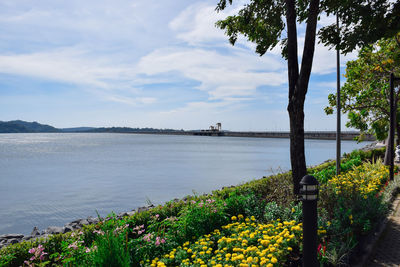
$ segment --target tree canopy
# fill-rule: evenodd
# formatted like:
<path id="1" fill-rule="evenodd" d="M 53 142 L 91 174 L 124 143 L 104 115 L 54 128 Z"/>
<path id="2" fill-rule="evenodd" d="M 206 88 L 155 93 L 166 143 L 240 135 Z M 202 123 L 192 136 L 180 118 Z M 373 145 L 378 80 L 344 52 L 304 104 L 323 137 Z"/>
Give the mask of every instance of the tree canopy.
<path id="1" fill-rule="evenodd" d="M 389 99 L 390 91 L 389 82 L 390 74 L 394 73 L 396 77 L 400 77 L 400 34 L 397 34 L 394 38 L 382 39 L 373 45 L 366 46 L 359 52 L 358 59 L 352 61 L 348 61 L 345 75 L 346 81 L 340 92 L 343 112 L 348 114 L 348 121 L 346 126 L 358 129 L 363 132 L 367 132 L 375 134 L 378 140 L 386 139 L 389 127 L 390 109 Z M 327 114 L 332 114 L 336 105 L 337 94 L 331 94 L 328 96 L 329 102 L 329 106 L 324 109 Z M 400 111 L 398 111 L 397 120 L 397 126 L 398 136 L 400 136 L 400 130 L 398 123 L 400 116 Z M 395 102 L 399 102 L 399 90 L 395 91 Z"/>
<path id="2" fill-rule="evenodd" d="M 400 31 L 400 3 L 386 0 L 261 0 L 249 0 L 237 13 L 217 22 L 216 26 L 224 30 L 231 44 L 234 45 L 239 35 L 243 35 L 249 41 L 256 44 L 256 53 L 262 55 L 277 46 L 281 46 L 282 55 L 287 61 L 288 67 L 289 101 L 287 109 L 289 114 L 290 128 L 290 152 L 294 189 L 294 193 L 298 194 L 300 189 L 299 182 L 306 173 L 306 167 L 304 145 L 304 104 L 308 88 L 315 48 L 317 22 L 320 14 L 338 14 L 341 19 L 340 32 L 336 28 L 336 24 L 329 25 L 319 30 L 320 41 L 324 44 L 331 47 L 338 47 L 346 53 L 358 46 L 362 46 L 386 36 L 391 36 L 396 32 Z M 298 51 L 297 23 L 306 23 L 303 54 L 299 65 Z M 228 4 L 232 4 L 233 0 L 220 0 L 215 10 L 219 11 L 224 10 Z"/>
<path id="3" fill-rule="evenodd" d="M 345 54 L 352 51 L 357 48 L 373 43 L 382 38 L 386 38 L 394 36 L 400 30 L 400 1 L 395 2 L 386 0 L 321 0 L 319 4 L 318 11 L 319 16 L 324 14 L 329 16 L 338 14 L 340 19 L 340 29 L 338 32 L 335 22 L 318 30 L 318 34 L 320 41 L 325 45 L 334 48 L 338 46 L 341 52 Z M 215 25 L 224 30 L 229 38 L 230 43 L 234 45 L 240 33 L 250 41 L 256 44 L 256 53 L 262 55 L 279 44 L 282 48 L 282 54 L 287 60 L 287 32 L 285 31 L 287 24 L 285 20 L 287 9 L 287 4 L 292 1 L 295 6 L 295 15 L 297 23 L 303 23 L 308 21 L 311 0 L 289 1 L 265 0 L 250 0 L 236 15 L 227 17 L 226 19 L 218 21 Z M 217 6 L 216 10 L 221 11 L 225 9 L 228 3 L 232 4 L 233 0 L 220 0 Z"/>

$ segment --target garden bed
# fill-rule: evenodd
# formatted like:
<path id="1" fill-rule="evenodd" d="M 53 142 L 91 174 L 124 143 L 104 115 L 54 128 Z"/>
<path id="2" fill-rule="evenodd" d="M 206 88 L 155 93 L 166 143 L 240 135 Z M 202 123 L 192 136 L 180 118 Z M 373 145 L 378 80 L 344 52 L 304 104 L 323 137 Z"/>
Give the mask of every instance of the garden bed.
<path id="1" fill-rule="evenodd" d="M 291 173 L 289 172 L 256 180 L 237 186 L 215 191 L 209 196 L 189 196 L 182 200 L 169 202 L 164 205 L 120 219 L 112 216 L 94 225 L 88 225 L 77 231 L 51 236 L 45 239 L 11 245 L 0 250 L 0 266 L 65 265 L 98 266 L 149 266 L 153 265 L 211 266 L 219 264 L 235 266 L 249 264 L 261 264 L 267 266 L 293 266 L 300 263 L 301 257 L 301 206 L 292 193 Z M 331 161 L 308 170 L 309 174 L 316 176 L 321 184 L 320 200 L 318 204 L 319 216 L 319 260 L 327 266 L 333 266 L 349 261 L 350 251 L 378 225 L 380 218 L 385 217 L 389 210 L 389 200 L 387 196 L 393 188 L 392 184 L 387 183 L 388 171 L 379 161 L 373 162 L 385 152 L 381 149 L 369 151 L 357 151 L 347 155 L 342 162 L 342 176 L 335 177 L 335 162 Z M 194 252 L 198 255 L 192 258 Z"/>

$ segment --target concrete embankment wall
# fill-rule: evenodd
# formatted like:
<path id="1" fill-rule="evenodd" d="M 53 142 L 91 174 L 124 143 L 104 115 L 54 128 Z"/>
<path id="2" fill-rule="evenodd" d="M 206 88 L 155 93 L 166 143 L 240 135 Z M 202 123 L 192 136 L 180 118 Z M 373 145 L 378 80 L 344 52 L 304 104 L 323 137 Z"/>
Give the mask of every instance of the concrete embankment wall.
<path id="1" fill-rule="evenodd" d="M 222 131 L 212 131 L 206 130 L 204 131 L 193 131 L 171 132 L 144 132 L 141 134 L 153 134 L 176 135 L 185 135 L 208 136 L 217 136 L 240 137 L 268 138 L 290 138 L 290 132 L 244 132 Z M 305 132 L 305 139 L 333 140 L 337 139 L 336 138 L 336 131 L 311 131 L 309 132 Z M 341 132 L 341 140 L 354 140 L 355 137 L 359 136 L 359 132 Z M 375 141 L 374 135 L 365 135 L 364 138 L 365 141 Z"/>
<path id="2" fill-rule="evenodd" d="M 272 138 L 290 138 L 290 132 L 224 132 L 224 136 L 247 137 Z M 314 131 L 312 132 L 305 132 L 305 139 L 310 139 L 331 140 L 336 140 L 336 132 L 330 131 Z M 359 136 L 359 132 L 341 132 L 341 140 L 354 140 L 355 137 Z M 374 136 L 370 135 L 366 135 L 364 140 L 369 141 L 373 141 L 375 140 Z"/>

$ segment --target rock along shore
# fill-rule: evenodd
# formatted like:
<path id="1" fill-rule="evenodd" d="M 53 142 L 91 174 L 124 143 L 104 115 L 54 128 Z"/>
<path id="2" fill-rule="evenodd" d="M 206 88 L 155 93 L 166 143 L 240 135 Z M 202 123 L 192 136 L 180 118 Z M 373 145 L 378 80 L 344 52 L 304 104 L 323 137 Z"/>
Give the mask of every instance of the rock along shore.
<path id="1" fill-rule="evenodd" d="M 85 225 L 96 224 L 102 220 L 107 220 L 111 217 L 104 218 L 106 219 L 89 216 L 85 219 L 78 219 L 68 223 L 61 227 L 59 226 L 48 226 L 45 230 L 41 231 L 35 226 L 32 231 L 30 235 L 16 234 L 6 234 L 0 235 L 0 249 L 11 244 L 15 244 L 24 241 L 32 240 L 36 240 L 42 238 L 46 238 L 50 235 L 59 234 L 70 232 L 80 229 Z M 136 210 L 131 210 L 133 211 L 119 213 L 116 217 L 117 219 L 121 219 L 126 216 L 131 216 L 137 213 L 148 210 L 154 207 L 154 204 L 149 206 L 140 207 Z"/>

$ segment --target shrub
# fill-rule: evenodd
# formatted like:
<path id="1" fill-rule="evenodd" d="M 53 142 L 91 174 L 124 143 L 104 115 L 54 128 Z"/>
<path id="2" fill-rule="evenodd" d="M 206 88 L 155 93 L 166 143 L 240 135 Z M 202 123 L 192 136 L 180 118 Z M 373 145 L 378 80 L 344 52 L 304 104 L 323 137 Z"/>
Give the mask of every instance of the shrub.
<path id="1" fill-rule="evenodd" d="M 297 222 L 300 222 L 302 218 L 302 208 L 301 203 L 298 203 L 292 202 L 288 207 L 280 206 L 275 202 L 270 202 L 265 205 L 265 211 L 264 218 L 266 222 L 280 220 L 284 221 L 293 220 Z"/>
<path id="2" fill-rule="evenodd" d="M 229 194 L 229 197 L 225 201 L 226 205 L 225 207 L 225 211 L 229 217 L 238 214 L 243 214 L 246 216 L 255 216 L 258 221 L 262 219 L 264 212 L 265 200 L 257 196 L 249 190 L 246 194 L 240 193 L 237 189 Z"/>

